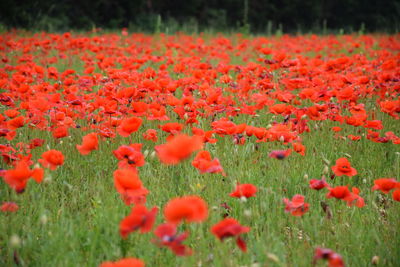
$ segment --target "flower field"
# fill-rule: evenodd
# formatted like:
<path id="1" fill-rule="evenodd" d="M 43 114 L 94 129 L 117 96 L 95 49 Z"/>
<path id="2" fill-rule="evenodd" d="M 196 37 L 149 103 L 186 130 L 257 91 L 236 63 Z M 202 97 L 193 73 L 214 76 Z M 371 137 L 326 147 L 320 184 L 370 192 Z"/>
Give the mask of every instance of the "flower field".
<path id="1" fill-rule="evenodd" d="M 0 266 L 281 266 L 399 266 L 400 259 L 400 35 L 310 35 L 292 36 L 194 35 L 134 34 L 124 31 L 111 33 L 103 32 L 53 34 L 16 31 L 0 34 L 0 151 L 1 155 L 0 186 Z"/>

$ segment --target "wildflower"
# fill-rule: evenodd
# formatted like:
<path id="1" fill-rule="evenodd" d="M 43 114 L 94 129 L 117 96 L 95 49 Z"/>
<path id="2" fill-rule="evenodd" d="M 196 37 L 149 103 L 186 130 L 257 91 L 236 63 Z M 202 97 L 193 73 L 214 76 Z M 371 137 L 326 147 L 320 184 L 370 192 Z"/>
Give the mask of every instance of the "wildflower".
<path id="1" fill-rule="evenodd" d="M 340 158 L 336 161 L 336 165 L 334 166 L 332 166 L 332 170 L 336 176 L 341 176 L 345 175 L 351 177 L 356 175 L 357 173 L 356 169 L 352 167 L 351 168 L 350 162 L 346 159 L 348 158 Z"/>
<path id="2" fill-rule="evenodd" d="M 19 207 L 16 203 L 12 202 L 5 202 L 1 205 L 0 210 L 3 212 L 16 212 L 19 208 Z"/>
<path id="3" fill-rule="evenodd" d="M 176 135 L 165 144 L 156 146 L 155 149 L 159 158 L 162 163 L 174 165 L 187 158 L 194 152 L 202 148 L 203 146 L 202 138 L 198 136 L 193 136 L 191 137 L 183 134 L 181 135 Z"/>
<path id="4" fill-rule="evenodd" d="M 142 123 L 142 119 L 137 117 L 133 117 L 129 118 L 123 119 L 120 125 L 118 126 L 117 131 L 121 136 L 126 137 L 127 137 L 138 130 Z"/>
<path id="5" fill-rule="evenodd" d="M 387 194 L 393 189 L 396 188 L 400 188 L 400 182 L 398 182 L 393 178 L 382 178 L 374 180 L 374 185 L 372 188 L 373 192 L 375 190 L 379 190 L 384 193 Z"/>
<path id="6" fill-rule="evenodd" d="M 177 227 L 175 224 L 165 223 L 167 224 L 162 224 L 157 227 L 154 232 L 157 238 L 153 242 L 160 246 L 165 246 L 172 250 L 177 256 L 187 256 L 192 254 L 192 250 L 186 246 L 181 243 L 189 236 L 188 231 L 181 234 L 177 234 Z"/>
<path id="7" fill-rule="evenodd" d="M 237 183 L 236 189 L 229 195 L 232 197 L 240 198 L 243 197 L 247 198 L 254 197 L 257 191 L 257 187 L 252 184 L 243 184 Z"/>
<path id="8" fill-rule="evenodd" d="M 219 160 L 217 158 L 211 159 L 211 154 L 207 151 L 200 151 L 196 156 L 192 162 L 192 165 L 200 171 L 200 173 L 216 173 L 220 172 L 221 174 L 225 176 L 224 170 L 220 164 Z"/>
<path id="9" fill-rule="evenodd" d="M 187 222 L 202 222 L 207 218 L 208 214 L 208 210 L 206 202 L 201 198 L 197 196 L 187 196 L 179 198 L 175 198 L 169 201 L 166 205 L 164 209 L 164 215 L 168 223 L 173 223 L 178 224 L 184 220 Z"/>
<path id="10" fill-rule="evenodd" d="M 310 185 L 309 187 L 312 189 L 316 190 L 320 190 L 324 188 L 329 186 L 323 177 L 321 180 L 316 179 L 312 179 L 309 181 Z"/>
<path id="11" fill-rule="evenodd" d="M 345 267 L 344 262 L 341 256 L 337 253 L 330 249 L 322 248 L 316 248 L 314 254 L 313 264 L 315 265 L 317 261 L 321 259 L 325 259 L 328 260 L 329 267 Z"/>
<path id="12" fill-rule="evenodd" d="M 288 150 L 276 150 L 272 151 L 269 155 L 269 157 L 277 159 L 282 160 L 291 154 L 291 149 L 286 149 Z"/>
<path id="13" fill-rule="evenodd" d="M 144 267 L 145 265 L 143 261 L 139 259 L 133 258 L 125 258 L 114 262 L 106 261 L 108 262 L 104 262 L 98 267 Z"/>
<path id="14" fill-rule="evenodd" d="M 241 235 L 250 231 L 250 227 L 243 226 L 238 223 L 234 218 L 225 218 L 223 220 L 211 227 L 211 231 L 218 239 L 222 241 L 226 238 L 232 237 L 236 238 L 236 242 L 238 246 L 243 252 L 247 252 L 247 246 L 245 242 L 242 238 Z"/>
<path id="15" fill-rule="evenodd" d="M 82 145 L 76 145 L 76 147 L 78 150 L 80 154 L 85 155 L 89 154 L 92 151 L 98 149 L 98 140 L 97 133 L 90 133 L 85 136 L 84 136 L 82 141 Z"/>
<path id="16" fill-rule="evenodd" d="M 291 202 L 289 199 L 285 198 L 283 200 L 286 205 L 285 210 L 285 212 L 289 212 L 294 216 L 301 216 L 309 210 L 309 204 L 304 202 L 305 197 L 301 195 L 297 194 L 294 196 L 293 196 Z"/>
<path id="17" fill-rule="evenodd" d="M 47 151 L 42 154 L 42 158 L 38 160 L 45 168 L 50 168 L 50 170 L 56 170 L 58 166 L 59 166 L 63 165 L 64 161 L 64 155 L 60 151 L 52 149 Z"/>
<path id="18" fill-rule="evenodd" d="M 120 233 L 123 238 L 126 238 L 131 232 L 136 231 L 140 229 L 141 233 L 145 233 L 150 231 L 155 221 L 156 215 L 158 211 L 158 207 L 154 207 L 150 210 L 147 210 L 145 206 L 138 204 L 140 205 L 135 205 L 132 209 L 130 214 L 121 221 L 120 226 Z"/>
<path id="19" fill-rule="evenodd" d="M 114 172 L 114 184 L 117 190 L 121 194 L 121 198 L 122 198 L 126 205 L 137 204 L 142 204 L 146 202 L 146 196 L 149 191 L 143 186 L 141 181 L 138 176 L 137 171 L 133 169 L 119 169 Z"/>

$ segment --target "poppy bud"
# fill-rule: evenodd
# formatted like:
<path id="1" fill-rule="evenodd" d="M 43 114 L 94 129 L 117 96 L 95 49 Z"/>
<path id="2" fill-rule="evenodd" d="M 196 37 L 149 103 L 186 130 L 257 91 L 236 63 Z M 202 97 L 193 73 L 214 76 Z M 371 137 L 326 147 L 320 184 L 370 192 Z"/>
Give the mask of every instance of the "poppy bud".
<path id="1" fill-rule="evenodd" d="M 21 243 L 21 240 L 19 236 L 15 234 L 13 234 L 10 239 L 10 246 L 14 248 L 16 248 L 20 247 Z"/>
<path id="2" fill-rule="evenodd" d="M 378 265 L 379 263 L 379 256 L 376 256 L 376 255 L 372 257 L 371 264 L 374 265 Z"/>
<path id="3" fill-rule="evenodd" d="M 245 210 L 244 211 L 244 216 L 248 218 L 249 218 L 253 215 L 252 214 L 251 210 L 247 210 L 249 209 Z"/>
<path id="4" fill-rule="evenodd" d="M 325 165 L 323 170 L 323 174 L 328 174 L 329 172 L 329 167 L 326 165 Z"/>
<path id="5" fill-rule="evenodd" d="M 47 224 L 48 220 L 48 217 L 44 214 L 40 217 L 40 221 L 42 225 L 43 225 Z"/>

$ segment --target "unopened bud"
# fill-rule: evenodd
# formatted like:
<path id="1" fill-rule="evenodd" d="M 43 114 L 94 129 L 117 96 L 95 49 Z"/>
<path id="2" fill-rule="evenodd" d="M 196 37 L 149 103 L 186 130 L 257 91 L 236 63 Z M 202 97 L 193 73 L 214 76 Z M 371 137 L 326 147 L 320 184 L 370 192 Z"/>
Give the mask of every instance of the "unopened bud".
<path id="1" fill-rule="evenodd" d="M 371 264 L 374 265 L 378 265 L 379 263 L 379 256 L 376 256 L 376 255 L 372 257 Z"/>
<path id="2" fill-rule="evenodd" d="M 48 217 L 44 214 L 40 217 L 40 221 L 42 225 L 43 225 L 47 224 L 48 220 Z"/>
<path id="3" fill-rule="evenodd" d="M 329 172 L 329 167 L 326 165 L 325 165 L 323 170 L 323 174 L 328 174 Z"/>
<path id="4" fill-rule="evenodd" d="M 249 218 L 253 215 L 252 214 L 251 210 L 244 210 L 244 216 Z"/>
<path id="5" fill-rule="evenodd" d="M 19 236 L 15 234 L 13 234 L 10 239 L 10 246 L 14 248 L 20 247 L 21 243 L 21 240 Z"/>

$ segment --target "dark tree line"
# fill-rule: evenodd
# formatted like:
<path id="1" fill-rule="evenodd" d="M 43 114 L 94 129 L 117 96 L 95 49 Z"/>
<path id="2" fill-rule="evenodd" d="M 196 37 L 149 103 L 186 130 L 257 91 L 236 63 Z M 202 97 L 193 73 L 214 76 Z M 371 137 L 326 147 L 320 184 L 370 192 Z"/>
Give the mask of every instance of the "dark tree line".
<path id="1" fill-rule="evenodd" d="M 270 32 L 280 29 L 286 32 L 318 32 L 324 30 L 333 30 L 356 31 L 360 30 L 397 32 L 400 28 L 400 0 L 224 0 L 133 0 L 0 0 L 0 23 L 7 28 L 23 28 L 37 30 L 62 31 L 73 29 L 80 29 L 84 30 L 96 27 L 108 29 L 127 27 L 133 30 L 146 31 L 164 31 L 189 30 L 202 31 L 208 29 L 223 31 L 246 29 L 252 32 Z"/>

